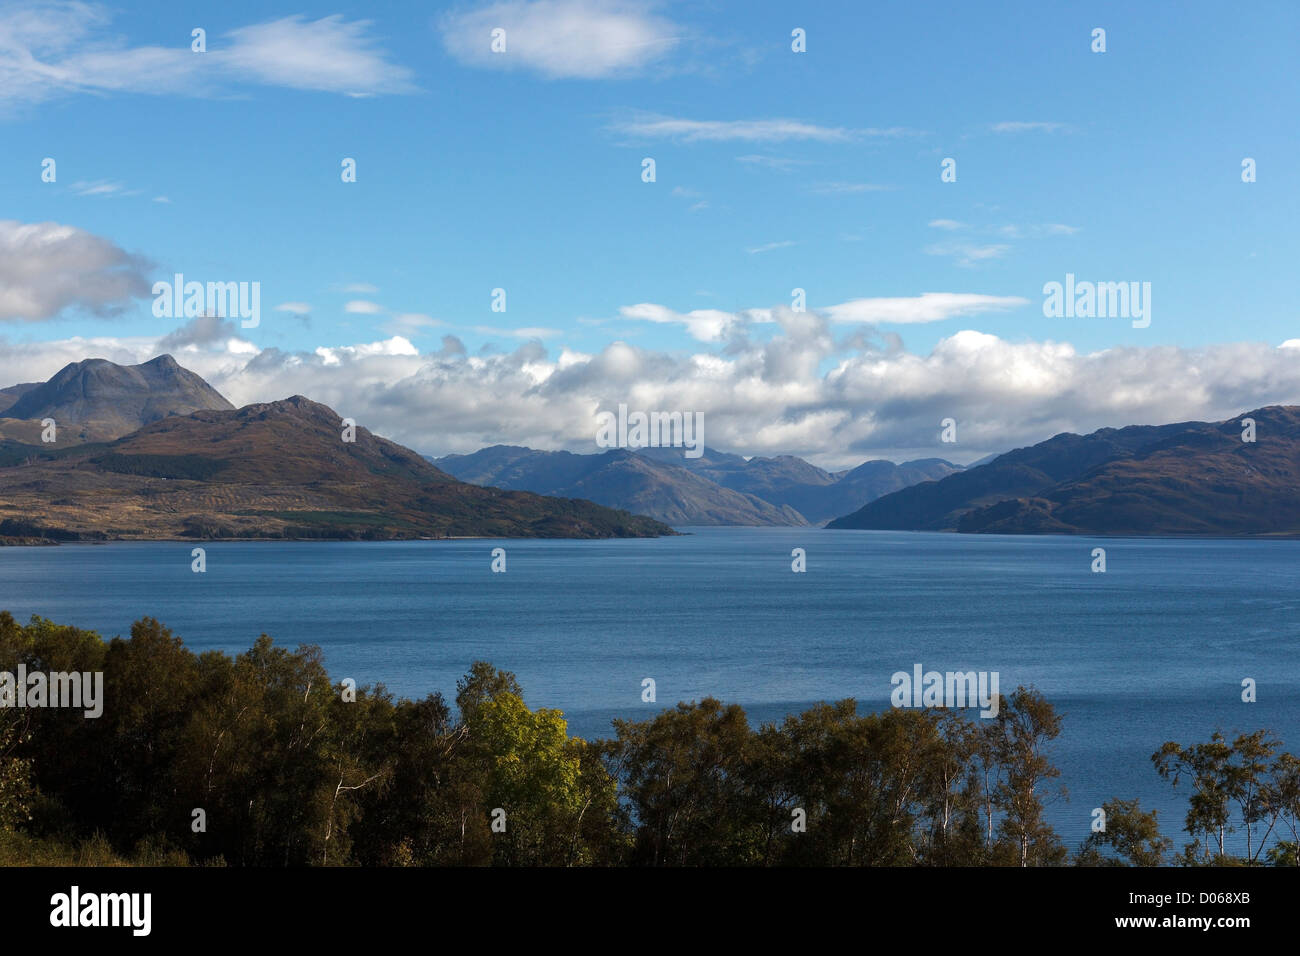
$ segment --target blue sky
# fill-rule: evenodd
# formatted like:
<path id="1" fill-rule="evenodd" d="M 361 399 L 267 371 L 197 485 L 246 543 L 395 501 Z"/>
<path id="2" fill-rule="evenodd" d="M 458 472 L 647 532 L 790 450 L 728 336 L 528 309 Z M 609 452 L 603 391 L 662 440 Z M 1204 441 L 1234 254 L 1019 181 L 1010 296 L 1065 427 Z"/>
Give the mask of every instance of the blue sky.
<path id="1" fill-rule="evenodd" d="M 725 317 L 789 305 L 796 286 L 835 342 L 802 362 L 798 386 L 813 387 L 867 344 L 923 358 L 965 329 L 1012 344 L 1068 343 L 1079 356 L 1117 348 L 1186 350 L 1300 338 L 1296 296 L 1300 74 L 1293 68 L 1300 5 L 1255 3 L 1247 15 L 1208 3 L 879 4 L 648 4 L 576 0 L 457 6 L 224 3 L 198 13 L 160 2 L 113 6 L 0 4 L 0 220 L 72 226 L 131 256 L 141 277 L 261 282 L 263 319 L 240 350 L 306 354 L 401 339 L 421 356 L 437 353 L 451 334 L 468 355 L 505 355 L 535 340 L 553 363 L 563 351 L 594 357 L 618 342 L 680 364 L 694 355 L 728 356 L 793 333 L 785 322 Z M 83 296 L 45 314 L 0 306 L 0 336 L 15 355 L 31 357 L 40 343 L 161 338 L 181 323 L 152 316 L 149 295 Z M 1070 272 L 1082 279 L 1151 282 L 1151 325 L 1137 330 L 1124 318 L 1046 319 L 1042 285 Z M 790 451 L 837 456 L 798 430 L 799 408 L 727 430 L 732 442 L 770 453 L 791 425 Z M 1215 411 L 1254 395 L 1234 381 L 1186 411 Z M 867 430 L 842 443 L 881 452 L 921 448 Z M 1033 412 L 985 443 L 1033 438 Z M 884 306 L 825 312 L 860 299 L 884 299 L 904 322 L 879 319 Z M 488 54 L 488 24 L 507 23 L 507 53 Z M 207 54 L 189 52 L 192 28 L 207 29 Z M 342 158 L 357 159 L 357 183 L 340 182 Z M 578 427 L 552 431 L 550 445 L 572 445 Z M 957 182 L 940 182 L 942 158 L 957 160 Z M 1241 182 L 1242 158 L 1256 159 L 1258 182 Z M 57 182 L 40 181 L 42 158 L 57 160 Z M 791 52 L 793 28 L 807 30 L 807 53 Z M 495 287 L 507 290 L 507 312 L 489 310 Z M 1094 27 L 1106 29 L 1106 53 L 1090 51 Z M 656 182 L 641 182 L 642 158 L 656 160 Z M 1132 412 L 1193 417 L 1136 402 Z M 220 343 L 200 342 L 199 370 Z M 546 441 L 536 428 L 500 437 Z M 261 395 L 247 375 L 237 397 Z M 925 305 L 924 293 L 963 298 Z M 587 395 L 608 408 L 619 395 Z"/>

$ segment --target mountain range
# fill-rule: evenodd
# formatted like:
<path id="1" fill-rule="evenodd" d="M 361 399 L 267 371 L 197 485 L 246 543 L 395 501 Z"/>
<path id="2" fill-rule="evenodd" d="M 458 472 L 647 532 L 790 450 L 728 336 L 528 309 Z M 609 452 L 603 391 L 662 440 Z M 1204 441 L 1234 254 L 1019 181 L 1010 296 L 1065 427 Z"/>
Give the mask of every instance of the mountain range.
<path id="1" fill-rule="evenodd" d="M 347 439 L 343 420 L 331 409 L 301 396 L 237 409 L 197 377 L 164 355 L 140 366 L 122 367 L 98 359 L 67 366 L 46 383 L 24 391 L 6 412 L 53 417 L 61 423 L 55 443 L 0 439 L 0 536 L 11 542 L 149 538 L 302 538 L 369 539 L 448 537 L 637 537 L 675 533 L 663 523 L 592 503 L 482 487 L 462 482 L 432 466 L 417 453 L 357 426 Z M 84 440 L 89 433 L 127 428 L 138 418 L 148 422 L 113 440 Z"/>
<path id="2" fill-rule="evenodd" d="M 1067 433 L 963 467 L 935 458 L 902 463 L 872 460 L 848 471 L 829 472 L 794 456 L 748 458 L 706 447 L 697 459 L 676 448 L 620 449 L 586 455 L 501 445 L 433 460 L 359 427 L 349 428 L 334 410 L 301 396 L 236 408 L 201 378 L 165 355 L 132 367 L 94 358 L 68 365 L 47 381 L 0 388 L 0 543 L 129 538 L 236 538 L 623 537 L 673 534 L 670 524 L 806 525 L 829 520 L 828 528 L 1030 534 L 1300 535 L 1300 406 L 1266 406 L 1225 421 L 1104 428 L 1086 435 Z M 41 440 L 48 419 L 58 423 L 55 442 Z"/>
<path id="3" fill-rule="evenodd" d="M 576 496 L 643 514 L 675 525 L 776 525 L 799 526 L 822 523 L 889 492 L 920 482 L 939 479 L 962 469 L 942 459 L 926 459 L 898 464 L 882 460 L 869 461 L 853 470 L 831 473 L 794 456 L 747 458 L 705 447 L 699 458 L 687 458 L 683 449 L 663 447 L 612 450 L 598 454 L 577 454 L 561 451 L 539 451 L 518 446 L 495 445 L 467 455 L 452 455 L 429 460 L 457 478 L 477 484 L 532 491 L 550 495 Z"/>
<path id="4" fill-rule="evenodd" d="M 1088 435 L 1063 433 L 1036 445 L 1002 454 L 992 461 L 932 483 L 916 485 L 878 499 L 828 525 L 831 529 L 920 530 L 1021 534 L 1046 533 L 1133 535 L 1296 535 L 1300 527 L 1300 406 L 1267 406 L 1219 423 L 1189 422 L 1165 425 L 1101 429 Z M 1254 421 L 1253 435 L 1246 427 L 1245 419 Z"/>

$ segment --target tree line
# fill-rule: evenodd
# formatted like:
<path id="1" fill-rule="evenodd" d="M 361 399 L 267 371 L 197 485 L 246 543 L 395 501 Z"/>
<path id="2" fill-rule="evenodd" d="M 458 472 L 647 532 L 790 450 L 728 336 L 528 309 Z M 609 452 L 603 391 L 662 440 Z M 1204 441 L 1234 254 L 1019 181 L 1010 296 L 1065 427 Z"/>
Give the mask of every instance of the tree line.
<path id="1" fill-rule="evenodd" d="M 1137 801 L 1113 800 L 1103 805 L 1105 825 L 1071 850 L 1045 821 L 1045 807 L 1063 795 L 1049 753 L 1062 721 L 1042 694 L 1022 687 L 1003 699 L 995 719 L 967 718 L 961 710 L 895 709 L 863 714 L 852 700 L 819 704 L 778 724 L 753 727 L 741 707 L 710 698 L 664 710 L 646 721 L 615 721 L 613 738 L 593 741 L 569 736 L 561 711 L 527 707 L 515 676 L 478 661 L 457 685 L 453 708 L 438 692 L 418 700 L 396 699 L 381 686 L 354 688 L 330 681 L 317 646 L 287 650 L 263 635 L 245 653 L 193 652 L 155 618 L 136 621 L 127 640 L 33 618 L 26 626 L 0 611 L 0 671 L 103 672 L 105 705 L 97 720 L 71 708 L 0 708 L 0 863 L 121 862 L 247 866 L 361 865 L 670 866 L 964 866 L 1296 864 L 1300 835 L 1300 762 L 1267 730 L 1185 746 L 1168 741 L 1152 757 L 1155 772 L 1190 795 L 1181 854 Z M 1228 852 L 1235 833 L 1244 835 L 1245 854 Z"/>

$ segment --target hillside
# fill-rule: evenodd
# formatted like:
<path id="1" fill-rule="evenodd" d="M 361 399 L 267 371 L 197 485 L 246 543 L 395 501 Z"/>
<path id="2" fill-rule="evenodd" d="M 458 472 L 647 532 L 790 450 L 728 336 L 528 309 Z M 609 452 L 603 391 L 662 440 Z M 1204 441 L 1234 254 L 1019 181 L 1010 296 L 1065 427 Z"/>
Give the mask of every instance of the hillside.
<path id="1" fill-rule="evenodd" d="M 959 471 L 961 467 L 937 458 L 896 463 L 885 460 L 871 460 L 848 471 L 831 473 L 795 456 L 756 457 L 749 459 L 705 449 L 705 454 L 697 459 L 685 459 L 681 449 L 669 448 L 637 449 L 639 454 L 680 465 L 726 488 L 754 496 L 778 507 L 792 508 L 810 523 L 819 524 L 849 512 L 881 496 L 918 483 L 937 480 Z"/>
<path id="2" fill-rule="evenodd" d="M 896 530 L 953 530 L 976 533 L 1201 534 L 1205 535 L 1300 534 L 1300 408 L 1271 405 L 1220 423 L 1189 423 L 1102 429 L 1086 436 L 1062 434 L 934 483 L 911 487 L 884 497 L 828 525 L 833 528 Z M 1243 442 L 1240 421 L 1247 416 L 1257 421 L 1257 441 Z"/>
<path id="3" fill-rule="evenodd" d="M 684 468 L 651 459 L 628 450 L 616 449 L 593 455 L 539 451 L 517 446 L 497 445 L 466 455 L 453 455 L 431 461 L 461 480 L 501 488 L 527 490 L 546 495 L 583 498 L 602 504 L 644 514 L 673 525 L 803 525 L 807 523 L 794 509 L 779 507 L 754 496 L 724 488 Z"/>
<path id="4" fill-rule="evenodd" d="M 580 537 L 649 536 L 674 533 L 664 524 L 583 501 L 552 499 L 529 493 L 483 488 L 457 481 L 408 449 L 357 427 L 354 442 L 342 441 L 343 422 L 333 410 L 298 395 L 285 400 L 233 410 L 205 410 L 162 418 L 114 441 L 52 447 L 0 441 L 0 535 L 63 540 L 153 538 L 402 538 L 464 536 Z"/>
<path id="5" fill-rule="evenodd" d="M 1068 533 L 1170 535 L 1291 535 L 1300 533 L 1300 407 L 1272 406 L 1251 411 L 1221 423 L 1204 425 L 1155 441 L 1127 457 L 1115 459 L 1032 497 L 1000 502 L 965 514 L 957 527 L 962 532 L 1001 533 Z M 1256 421 L 1256 442 L 1243 442 L 1240 421 L 1248 416 Z"/>

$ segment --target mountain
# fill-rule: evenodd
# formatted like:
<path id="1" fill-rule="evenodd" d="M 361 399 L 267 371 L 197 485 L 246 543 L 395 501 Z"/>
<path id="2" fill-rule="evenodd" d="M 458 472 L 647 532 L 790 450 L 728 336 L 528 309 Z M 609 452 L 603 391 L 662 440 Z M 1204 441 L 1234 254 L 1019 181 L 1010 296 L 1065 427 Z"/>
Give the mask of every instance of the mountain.
<path id="1" fill-rule="evenodd" d="M 1221 423 L 1187 422 L 1167 425 L 1101 429 L 1086 436 L 1064 433 L 1036 445 L 1007 453 L 988 463 L 928 484 L 914 486 L 876 500 L 854 513 L 832 522 L 828 527 L 909 530 L 956 530 L 973 533 L 1175 534 L 1223 535 L 1300 533 L 1300 407 L 1269 406 Z M 1257 442 L 1242 441 L 1242 417 L 1256 419 Z"/>
<path id="2" fill-rule="evenodd" d="M 727 488 L 757 497 L 779 507 L 793 508 L 810 523 L 818 524 L 847 513 L 885 494 L 922 482 L 937 480 L 959 471 L 961 467 L 936 457 L 897 464 L 886 460 L 871 460 L 849 471 L 830 473 L 798 457 L 787 455 L 746 459 L 709 449 L 698 459 L 686 459 L 681 448 L 643 448 L 636 451 L 657 460 L 679 464 Z"/>
<path id="3" fill-rule="evenodd" d="M 90 359 L 67 365 L 47 381 L 33 386 L 11 386 L 22 391 L 3 411 L 6 419 L 32 423 L 49 417 L 59 425 L 60 441 L 100 441 L 116 439 L 148 424 L 172 415 L 185 415 L 202 410 L 230 410 L 235 407 L 197 375 L 181 367 L 171 355 L 161 355 L 140 365 L 124 366 L 102 359 Z M 13 421 L 0 426 L 0 436 L 22 439 L 31 434 Z"/>
<path id="4" fill-rule="evenodd" d="M 13 405 L 22 395 L 31 390 L 38 387 L 43 383 L 38 382 L 34 383 L 24 383 L 0 388 L 0 412 L 3 412 Z"/>
<path id="5" fill-rule="evenodd" d="M 1111 460 L 1082 475 L 1027 498 L 1018 498 L 979 508 L 963 516 L 957 530 L 965 532 L 998 533 L 1066 533 L 1168 535 L 1300 535 L 1300 406 L 1269 406 L 1220 423 L 1204 424 L 1153 442 L 1130 455 Z M 1241 419 L 1255 419 L 1256 442 L 1243 441 Z"/>
<path id="6" fill-rule="evenodd" d="M 410 450 L 357 427 L 354 442 L 343 441 L 343 420 L 331 409 L 300 396 L 232 410 L 208 409 L 160 418 L 115 441 L 43 446 L 0 440 L 0 536 L 65 540 L 140 538 L 327 538 L 372 539 L 476 536 L 511 537 L 638 537 L 674 533 L 662 523 L 583 501 L 548 498 L 525 492 L 483 488 L 456 480 Z"/>
<path id="7" fill-rule="evenodd" d="M 561 451 L 538 451 L 518 446 L 496 445 L 468 455 L 452 455 L 430 461 L 457 478 L 480 485 L 532 491 L 541 494 L 580 498 L 646 515 L 673 525 L 806 525 L 806 521 L 794 509 L 778 507 L 758 497 L 727 489 L 685 468 L 654 460 L 626 449 L 613 449 L 600 454 L 584 455 Z"/>

